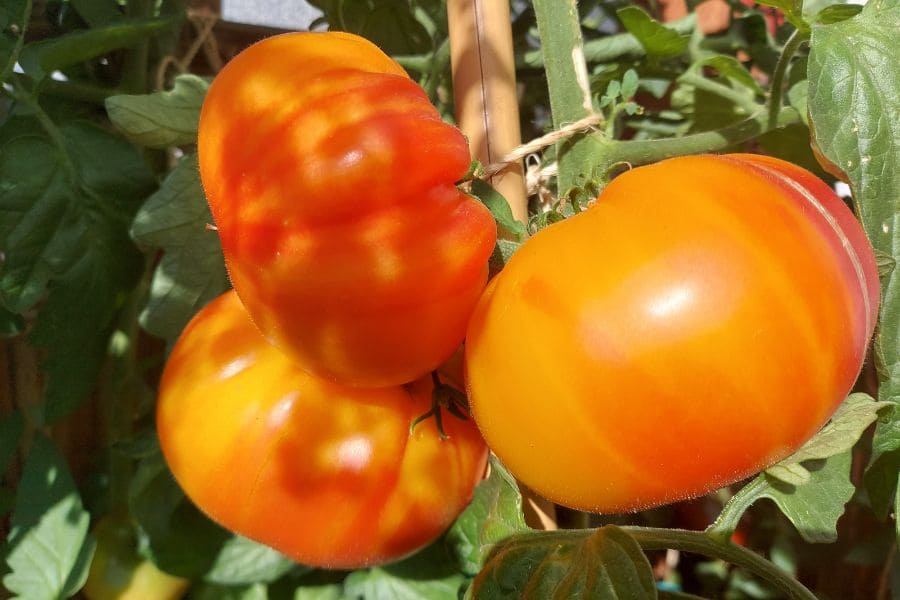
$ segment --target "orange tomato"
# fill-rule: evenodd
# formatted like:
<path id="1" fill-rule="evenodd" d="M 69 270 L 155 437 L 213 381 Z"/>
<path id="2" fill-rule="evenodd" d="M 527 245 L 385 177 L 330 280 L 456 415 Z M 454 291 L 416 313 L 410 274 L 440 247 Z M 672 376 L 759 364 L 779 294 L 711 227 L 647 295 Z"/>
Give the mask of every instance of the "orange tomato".
<path id="1" fill-rule="evenodd" d="M 349 385 L 372 387 L 407 383 L 435 369 L 460 345 L 472 310 L 487 280 L 487 262 L 496 241 L 496 224 L 484 205 L 455 188 L 471 162 L 466 141 L 457 129 L 443 122 L 423 90 L 398 65 L 367 40 L 347 33 L 292 33 L 265 39 L 239 54 L 216 76 L 203 105 L 199 128 L 198 152 L 202 181 L 221 240 L 230 278 L 251 316 L 267 337 L 313 374 Z"/>
<path id="2" fill-rule="evenodd" d="M 754 474 L 796 450 L 824 424 L 850 390 L 860 370 L 876 320 L 879 296 L 877 270 L 872 250 L 854 216 L 824 183 L 797 166 L 760 155 L 679 157 L 633 170 L 615 178 L 588 210 L 539 232 L 522 246 L 488 287 L 469 326 L 466 349 L 467 382 L 473 415 L 490 447 L 519 479 L 539 493 L 565 506 L 606 513 L 638 510 L 699 495 Z"/>
<path id="3" fill-rule="evenodd" d="M 432 379 L 428 377 L 404 386 L 364 389 L 341 386 L 306 373 L 265 340 L 255 328 L 234 292 L 228 292 L 207 306 L 191 321 L 174 347 L 164 371 L 159 392 L 157 423 L 162 450 L 175 478 L 198 507 L 223 526 L 276 549 L 303 564 L 333 568 L 354 568 L 391 561 L 413 552 L 437 538 L 466 506 L 486 466 L 487 449 L 474 423 L 446 414 L 442 420 L 448 439 L 439 437 L 434 419 L 420 423 L 410 432 L 410 422 L 431 408 Z"/>

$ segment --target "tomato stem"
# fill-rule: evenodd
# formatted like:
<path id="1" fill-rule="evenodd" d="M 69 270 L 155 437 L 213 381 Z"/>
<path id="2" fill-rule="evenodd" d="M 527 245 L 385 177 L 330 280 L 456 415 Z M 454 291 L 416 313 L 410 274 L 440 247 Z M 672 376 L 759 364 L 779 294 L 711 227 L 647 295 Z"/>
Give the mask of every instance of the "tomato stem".
<path id="1" fill-rule="evenodd" d="M 412 433 L 416 426 L 430 417 L 434 417 L 437 429 L 441 439 L 448 439 L 448 435 L 444 432 L 442 409 L 446 409 L 455 417 L 465 421 L 469 419 L 469 412 L 467 400 L 464 394 L 458 390 L 442 382 L 437 371 L 432 371 L 431 375 L 433 384 L 432 403 L 430 410 L 415 418 L 410 425 L 410 433 Z"/>
<path id="2" fill-rule="evenodd" d="M 743 568 L 767 581 L 792 600 L 816 600 L 815 596 L 797 580 L 771 562 L 751 550 L 729 542 L 723 543 L 714 540 L 702 532 L 676 529 L 651 528 L 632 526 L 625 526 L 621 528 L 628 533 L 646 550 L 672 549 L 689 552 L 720 559 Z"/>
<path id="3" fill-rule="evenodd" d="M 541 44 L 542 61 L 546 71 L 550 103 L 554 129 L 558 129 L 587 117 L 594 112 L 587 73 L 579 14 L 575 0 L 535 0 L 534 8 Z M 598 151 L 603 149 L 598 144 L 599 139 L 597 135 L 578 134 L 557 144 L 559 173 L 558 178 L 559 197 L 567 197 L 570 191 L 584 185 L 590 178 L 593 164 L 597 162 Z"/>
<path id="4" fill-rule="evenodd" d="M 736 529 L 743 514 L 755 501 L 762 497 L 762 493 L 767 487 L 764 475 L 759 475 L 747 484 L 728 501 L 714 523 L 708 527 L 704 533 L 711 539 L 720 543 L 727 543 Z"/>
<path id="5" fill-rule="evenodd" d="M 594 158 L 597 172 L 601 178 L 608 179 L 612 169 L 618 165 L 639 166 L 678 156 L 719 151 L 757 137 L 769 130 L 776 129 L 801 122 L 799 114 L 792 108 L 780 108 L 774 125 L 769 125 L 769 115 L 765 107 L 761 106 L 756 113 L 741 121 L 721 128 L 676 138 L 645 140 L 612 140 L 595 136 L 606 147 Z"/>
<path id="6" fill-rule="evenodd" d="M 787 71 L 793 57 L 801 45 L 808 40 L 808 34 L 797 28 L 790 36 L 784 45 L 773 72 L 768 101 L 768 129 L 774 128 L 777 122 L 779 113 L 781 109 L 785 78 Z"/>

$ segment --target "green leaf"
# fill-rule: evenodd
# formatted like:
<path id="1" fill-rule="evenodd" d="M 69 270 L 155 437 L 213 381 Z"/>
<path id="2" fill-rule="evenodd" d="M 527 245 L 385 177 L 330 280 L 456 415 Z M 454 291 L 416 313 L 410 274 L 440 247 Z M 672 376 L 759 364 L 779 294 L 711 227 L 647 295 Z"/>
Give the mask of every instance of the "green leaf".
<path id="1" fill-rule="evenodd" d="M 717 54 L 703 59 L 694 65 L 696 67 L 708 66 L 714 68 L 720 75 L 737 83 L 751 90 L 757 95 L 764 95 L 765 92 L 742 63 L 732 56 L 720 54 Z"/>
<path id="2" fill-rule="evenodd" d="M 494 217 L 496 222 L 505 230 L 514 236 L 517 241 L 522 241 L 526 234 L 525 225 L 514 218 L 510 207 L 505 198 L 485 181 L 478 179 L 474 179 L 471 183 L 471 195 L 478 199 L 488 207 Z"/>
<path id="3" fill-rule="evenodd" d="M 521 243 L 503 239 L 502 238 L 497 240 L 495 248 L 492 254 L 489 258 L 489 278 L 499 273 L 515 252 L 521 245 Z"/>
<path id="4" fill-rule="evenodd" d="M 90 516 L 84 509 L 65 461 L 51 441 L 42 435 L 35 435 L 17 491 L 16 506 L 11 519 L 11 528 L 7 541 L 10 549 L 5 560 L 12 571 L 2 579 L 7 589 L 22 600 L 54 600 L 71 596 L 83 585 L 96 543 L 88 533 Z"/>
<path id="5" fill-rule="evenodd" d="M 849 451 L 855 444 L 864 431 L 877 419 L 879 409 L 892 405 L 887 402 L 877 402 L 865 393 L 855 393 L 848 396 L 835 413 L 830 421 L 810 440 L 795 453 L 765 471 L 767 475 L 792 485 L 802 485 L 809 482 L 811 475 L 802 463 L 811 460 L 824 459 Z"/>
<path id="6" fill-rule="evenodd" d="M 803 30 L 808 31 L 809 27 L 802 15 L 803 0 L 758 0 L 757 3 L 761 5 L 773 7 L 779 9 L 784 15 L 787 20 L 797 28 Z"/>
<path id="7" fill-rule="evenodd" d="M 639 83 L 639 78 L 637 72 L 633 69 L 628 69 L 624 74 L 622 80 L 620 93 L 623 99 L 632 99 L 637 92 Z"/>
<path id="8" fill-rule="evenodd" d="M 837 23 L 848 19 L 854 17 L 861 12 L 863 6 L 855 4 L 835 4 L 826 7 L 822 10 L 816 13 L 813 18 L 814 23 L 826 25 Z"/>
<path id="9" fill-rule="evenodd" d="M 368 13 L 363 25 L 357 33 L 373 42 L 390 55 L 405 55 L 422 53 L 431 50 L 432 40 L 426 28 L 415 18 L 409 0 L 379 0 Z"/>
<path id="10" fill-rule="evenodd" d="M 269 547 L 237 535 L 225 541 L 220 549 L 214 562 L 204 576 L 204 581 L 224 586 L 238 586 L 251 584 L 256 582 L 271 583 L 295 567 L 296 563 Z"/>
<path id="11" fill-rule="evenodd" d="M 263 583 L 258 583 L 241 586 L 228 586 L 208 583 L 206 584 L 201 584 L 192 588 L 190 597 L 194 600 L 268 600 L 267 586 Z"/>
<path id="12" fill-rule="evenodd" d="M 92 27 L 100 27 L 123 19 L 123 15 L 119 3 L 114 0 L 68 0 L 71 4 L 86 23 Z"/>
<path id="13" fill-rule="evenodd" d="M 837 521 L 843 513 L 845 505 L 853 495 L 856 489 L 849 479 L 852 454 L 848 451 L 807 465 L 810 476 L 806 485 L 794 486 L 773 479 L 769 481 L 770 487 L 763 495 L 773 500 L 794 525 L 805 541 L 812 543 L 832 543 L 837 540 Z"/>
<path id="14" fill-rule="evenodd" d="M 25 328 L 25 323 L 22 316 L 14 312 L 10 311 L 4 307 L 0 305 L 0 338 L 10 338 L 19 335 Z"/>
<path id="15" fill-rule="evenodd" d="M 794 108 L 799 114 L 804 124 L 809 128 L 808 107 L 808 90 L 809 88 L 808 81 L 804 80 L 792 86 L 788 91 L 787 96 L 790 106 Z"/>
<path id="16" fill-rule="evenodd" d="M 160 569 L 171 574 L 192 579 L 200 578 L 213 567 L 220 551 L 230 537 L 229 533 L 205 517 L 185 496 L 168 469 L 161 455 L 155 455 L 142 460 L 130 485 L 128 502 L 131 514 L 140 528 L 142 535 L 142 553 L 149 557 Z"/>
<path id="17" fill-rule="evenodd" d="M 14 118 L 8 138 L 0 130 L 0 211 L 0 250 L 6 258 L 0 266 L 0 297 L 8 309 L 20 313 L 44 298 L 30 339 L 36 347 L 47 350 L 41 366 L 46 375 L 46 419 L 56 421 L 73 410 L 89 394 L 106 351 L 108 336 L 115 313 L 143 270 L 143 259 L 128 237 L 127 228 L 140 200 L 156 185 L 140 154 L 125 140 L 91 124 L 75 122 L 59 126 L 57 140 L 51 140 L 37 125 Z"/>
<path id="18" fill-rule="evenodd" d="M 900 162 L 900 80 L 896 50 L 896 33 L 900 28 L 900 2 L 896 0 L 871 0 L 856 17 L 830 25 L 815 24 L 811 32 L 809 67 L 809 111 L 817 145 L 824 156 L 847 175 L 859 216 L 872 244 L 877 251 L 896 260 L 900 257 L 900 173 L 896 167 Z M 900 273 L 895 269 L 883 278 L 879 325 L 875 343 L 880 375 L 879 399 L 894 402 L 900 401 Z M 893 503 L 900 456 L 897 446 L 900 411 L 894 409 L 878 422 L 872 458 L 866 474 L 866 483 L 873 505 L 883 515 Z"/>
<path id="19" fill-rule="evenodd" d="M 196 143 L 199 118 L 202 104 L 209 86 L 207 81 L 195 75 L 179 75 L 175 80 L 173 90 L 143 95 L 119 95 L 106 98 L 106 108 L 110 119 L 132 142 L 152 148 L 163 148 Z"/>
<path id="20" fill-rule="evenodd" d="M 845 505 L 853 495 L 856 489 L 849 479 L 852 456 L 851 450 L 822 460 L 808 461 L 805 466 L 809 476 L 803 485 L 791 485 L 765 474 L 760 474 L 732 497 L 708 532 L 714 537 L 727 540 L 735 529 L 742 515 L 753 503 L 762 498 L 768 498 L 774 501 L 781 511 L 794 525 L 804 540 L 811 543 L 831 543 L 837 539 L 836 523 L 843 513 Z"/>
<path id="21" fill-rule="evenodd" d="M 431 600 L 457 600 L 465 578 L 457 569 L 440 540 L 421 551 L 399 562 L 384 566 L 353 572 L 345 579 L 344 588 L 345 596 L 351 598 L 363 598 L 367 600 L 418 600 L 424 598 Z"/>
<path id="22" fill-rule="evenodd" d="M 897 474 L 900 470 L 900 403 L 894 401 L 893 408 L 882 415 L 879 419 L 872 442 L 872 453 L 865 474 L 865 483 L 870 502 L 875 513 L 882 518 L 886 518 L 893 504 L 899 496 L 897 485 Z"/>
<path id="23" fill-rule="evenodd" d="M 615 11 L 626 30 L 637 38 L 649 57 L 665 58 L 677 56 L 683 53 L 688 47 L 689 37 L 680 34 L 676 31 L 665 26 L 651 17 L 647 12 L 636 6 L 626 6 Z"/>
<path id="24" fill-rule="evenodd" d="M 788 161 L 800 166 L 812 172 L 821 178 L 827 179 L 827 174 L 823 171 L 821 166 L 816 159 L 809 144 L 810 134 L 808 127 L 800 123 L 796 123 L 768 131 L 758 138 L 759 144 L 765 153 Z"/>
<path id="25" fill-rule="evenodd" d="M 183 158 L 166 178 L 158 191 L 150 197 L 136 215 L 132 229 L 132 236 L 142 246 L 161 248 L 165 252 L 154 273 L 148 302 L 140 314 L 140 323 L 148 332 L 171 341 L 176 338 L 193 315 L 208 302 L 229 288 L 229 285 L 218 235 L 206 227 L 213 222 L 202 190 L 195 154 Z"/>
<path id="26" fill-rule="evenodd" d="M 343 591 L 343 582 L 347 574 L 345 572 L 328 570 L 313 570 L 304 574 L 298 579 L 286 578 L 277 583 L 273 587 L 283 586 L 290 584 L 289 592 L 277 597 L 293 600 L 348 600 Z"/>
<path id="27" fill-rule="evenodd" d="M 609 525 L 596 530 L 590 537 L 574 539 L 564 533 L 544 532 L 518 535 L 498 545 L 484 569 L 477 575 L 468 591 L 467 598 L 513 598 L 530 597 L 550 600 L 607 598 L 643 600 L 657 598 L 653 574 L 649 563 L 639 544 L 620 528 Z"/>
<path id="28" fill-rule="evenodd" d="M 14 411 L 0 417 L 0 474 L 5 473 L 15 457 L 18 450 L 18 446 L 23 433 L 25 423 L 21 412 Z"/>
<path id="29" fill-rule="evenodd" d="M 514 534 L 529 531 L 524 519 L 521 493 L 514 479 L 499 461 L 491 457 L 491 475 L 476 487 L 472 501 L 466 509 L 457 519 L 446 535 L 446 540 L 462 571 L 469 576 L 477 574 L 494 545 Z"/>
<path id="30" fill-rule="evenodd" d="M 39 80 L 56 70 L 80 63 L 118 49 L 131 47 L 148 38 L 173 26 L 175 22 L 171 17 L 159 18 L 139 19 L 124 21 L 104 27 L 76 31 L 59 36 L 47 38 L 27 44 L 19 57 L 19 62 L 26 73 Z"/>

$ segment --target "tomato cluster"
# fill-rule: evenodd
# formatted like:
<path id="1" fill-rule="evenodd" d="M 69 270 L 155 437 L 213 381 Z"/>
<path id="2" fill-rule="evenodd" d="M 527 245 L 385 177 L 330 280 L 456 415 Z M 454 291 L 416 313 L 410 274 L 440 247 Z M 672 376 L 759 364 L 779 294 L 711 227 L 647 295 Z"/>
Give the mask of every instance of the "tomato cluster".
<path id="1" fill-rule="evenodd" d="M 273 37 L 246 49 L 218 75 L 203 106 L 199 140 L 200 170 L 234 288 L 197 314 L 173 348 L 159 388 L 158 427 L 162 448 L 175 476 L 190 497 L 219 523 L 310 565 L 349 568 L 391 561 L 430 543 L 460 514 L 484 471 L 488 446 L 528 487 L 563 505 L 602 513 L 636 510 L 701 494 L 753 474 L 797 449 L 828 419 L 849 390 L 861 367 L 876 318 L 879 293 L 874 254 L 852 213 L 823 182 L 794 165 L 768 157 L 744 155 L 681 157 L 632 170 L 614 179 L 591 207 L 530 237 L 485 290 L 496 227 L 488 209 L 455 187 L 469 166 L 468 148 L 460 132 L 443 122 L 424 94 L 380 49 L 353 35 L 300 33 Z M 410 425 L 435 408 L 437 370 L 466 338 L 466 385 L 474 421 L 456 416 Z"/>
<path id="2" fill-rule="evenodd" d="M 487 449 L 474 423 L 460 414 L 414 424 L 419 417 L 440 408 L 435 390 L 445 391 L 436 370 L 459 348 L 471 313 L 487 281 L 487 260 L 495 244 L 496 224 L 485 206 L 455 187 L 469 169 L 469 150 L 460 131 L 443 122 L 423 91 L 387 56 L 363 38 L 341 33 L 294 33 L 270 38 L 248 48 L 224 67 L 211 86 L 202 109 L 198 143 L 200 172 L 234 288 L 199 311 L 172 349 L 161 381 L 157 413 L 159 439 L 171 471 L 190 498 L 218 523 L 309 565 L 349 569 L 396 560 L 435 540 L 465 508 L 486 468 Z"/>

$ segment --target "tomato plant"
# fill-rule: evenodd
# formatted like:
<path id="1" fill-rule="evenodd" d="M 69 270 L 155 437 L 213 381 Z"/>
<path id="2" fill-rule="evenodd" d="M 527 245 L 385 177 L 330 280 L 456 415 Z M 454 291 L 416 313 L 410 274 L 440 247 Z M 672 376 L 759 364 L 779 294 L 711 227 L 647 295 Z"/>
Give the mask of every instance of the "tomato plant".
<path id="1" fill-rule="evenodd" d="M 493 452 L 529 487 L 563 505 L 599 512 L 632 511 L 700 495 L 751 475 L 793 453 L 826 422 L 850 390 L 860 370 L 877 317 L 879 286 L 874 254 L 853 214 L 826 185 L 801 168 L 770 157 L 727 155 L 676 158 L 632 170 L 614 179 L 588 210 L 539 232 L 522 246 L 488 288 L 469 327 L 466 349 L 467 378 L 473 414 Z"/>
<path id="2" fill-rule="evenodd" d="M 495 243 L 496 225 L 486 208 L 453 185 L 468 171 L 470 160 L 466 141 L 458 130 L 442 121 L 423 90 L 392 60 L 367 40 L 343 33 L 296 33 L 269 38 L 250 47 L 227 64 L 211 86 L 201 113 L 198 146 L 201 176 L 221 240 L 231 280 L 257 325 L 278 345 L 314 374 L 350 385 L 376 386 L 404 384 L 438 367 L 461 343 L 468 318 L 487 279 L 487 260 Z"/>
<path id="3" fill-rule="evenodd" d="M 474 486 L 483 477 L 487 450 L 473 422 L 453 416 L 443 419 L 447 439 L 440 438 L 434 420 L 417 424 L 410 432 L 410 422 L 431 409 L 433 384 L 430 376 L 404 386 L 366 389 L 344 387 L 307 374 L 266 341 L 251 322 L 236 294 L 230 291 L 203 309 L 187 327 L 169 357 L 160 387 L 157 422 L 161 446 L 171 470 L 190 498 L 217 522 L 248 537 L 266 543 L 303 564 L 337 568 L 360 567 L 398 559 L 431 542 L 449 526 L 470 500 Z"/>
<path id="4" fill-rule="evenodd" d="M 900 433 L 900 193 L 900 70 L 895 67 L 900 0 L 752 1 L 424 0 L 308 1 L 315 15 L 299 25 L 266 14 L 268 3 L 241 3 L 257 14 L 242 20 L 234 2 L 0 0 L 0 363 L 6 376 L 0 391 L 0 598 L 54 599 L 103 595 L 133 567 L 132 586 L 159 569 L 190 580 L 189 598 L 425 598 L 437 600 L 550 597 L 885 598 L 897 593 Z M 454 362 L 467 362 L 473 409 L 496 450 L 486 478 L 471 489 L 485 459 L 475 422 L 462 421 L 464 378 Z M 116 515 L 121 546 L 111 556 L 103 515 Z M 558 505 L 539 493 L 572 505 L 632 512 L 604 515 Z M 876 254 L 874 261 L 844 201 L 852 208 Z M 692 502 L 637 509 L 711 490 Z M 454 353 L 469 330 L 469 358 Z"/>
<path id="5" fill-rule="evenodd" d="M 137 541 L 131 524 L 119 516 L 108 515 L 102 518 L 93 529 L 97 544 L 83 592 L 87 600 L 176 600 L 184 595 L 190 584 L 189 580 L 163 572 L 149 560 L 137 555 Z"/>

